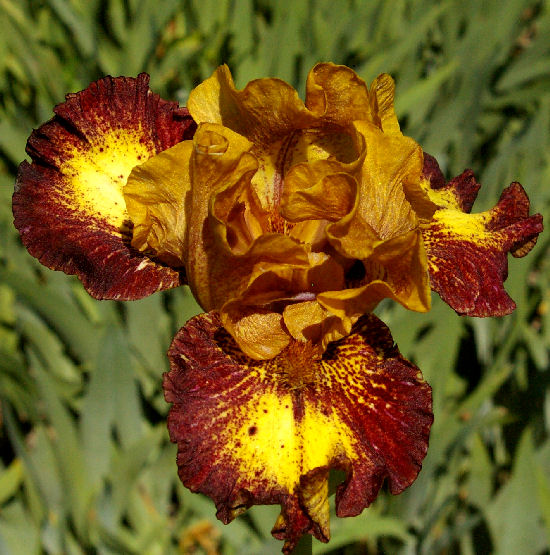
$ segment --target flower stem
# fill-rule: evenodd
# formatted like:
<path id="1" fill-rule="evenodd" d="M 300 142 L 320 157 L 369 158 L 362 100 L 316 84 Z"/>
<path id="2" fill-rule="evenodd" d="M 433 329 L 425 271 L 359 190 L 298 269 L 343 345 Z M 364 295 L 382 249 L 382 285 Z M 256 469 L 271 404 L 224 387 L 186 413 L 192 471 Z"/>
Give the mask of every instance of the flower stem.
<path id="1" fill-rule="evenodd" d="M 312 537 L 310 534 L 306 534 L 302 536 L 295 548 L 292 552 L 292 555 L 312 555 Z"/>

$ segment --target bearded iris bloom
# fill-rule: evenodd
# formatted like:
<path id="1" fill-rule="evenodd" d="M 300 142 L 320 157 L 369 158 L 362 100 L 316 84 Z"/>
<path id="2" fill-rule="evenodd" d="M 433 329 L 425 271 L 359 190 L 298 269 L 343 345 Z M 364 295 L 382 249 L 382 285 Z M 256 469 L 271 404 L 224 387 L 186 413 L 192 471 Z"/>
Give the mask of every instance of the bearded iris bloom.
<path id="1" fill-rule="evenodd" d="M 542 230 L 541 215 L 529 216 L 529 199 L 518 182 L 507 187 L 493 210 L 470 215 L 479 186 L 470 170 L 446 183 L 436 161 L 412 139 L 402 135 L 393 107 L 394 87 L 391 77 L 382 74 L 369 87 L 348 67 L 320 63 L 308 74 L 305 103 L 289 85 L 277 79 L 257 79 L 238 91 L 225 65 L 191 92 L 186 109 L 162 100 L 148 89 L 148 78 L 104 78 L 55 108 L 55 117 L 31 134 L 27 150 L 33 162 L 21 164 L 13 200 L 15 223 L 29 252 L 50 268 L 77 275 L 94 298 L 132 300 L 187 282 L 205 313 L 190 320 L 176 335 L 169 352 L 171 370 L 164 377 L 165 396 L 171 407 L 168 424 L 171 440 L 177 443 L 179 476 L 188 489 L 211 496 L 224 523 L 255 504 L 281 504 L 281 513 L 272 531 L 289 553 L 304 533 L 329 541 L 328 473 L 340 468 L 346 476 L 335 492 L 338 516 L 357 515 L 374 500 L 385 478 L 392 493 L 400 493 L 415 480 L 427 449 L 432 420 L 431 391 L 417 367 L 401 356 L 387 328 L 371 311 L 386 297 L 414 311 L 428 311 L 432 289 L 460 315 L 487 316 L 508 314 L 516 307 L 502 285 L 507 275 L 507 254 L 525 256 Z"/>

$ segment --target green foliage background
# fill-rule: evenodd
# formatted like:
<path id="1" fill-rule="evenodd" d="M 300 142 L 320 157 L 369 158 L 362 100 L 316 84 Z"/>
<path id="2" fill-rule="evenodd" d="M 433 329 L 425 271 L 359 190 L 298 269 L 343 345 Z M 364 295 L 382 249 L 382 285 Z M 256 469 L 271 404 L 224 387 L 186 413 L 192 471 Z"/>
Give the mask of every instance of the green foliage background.
<path id="1" fill-rule="evenodd" d="M 185 288 L 131 303 L 97 302 L 87 296 L 76 279 L 42 268 L 21 246 L 12 224 L 10 201 L 15 173 L 31 130 L 51 117 L 53 106 L 101 76 L 150 72 L 153 91 L 184 103 L 189 91 L 221 62 L 228 62 L 239 86 L 256 77 L 279 76 L 303 91 L 307 71 L 320 60 L 349 64 L 368 82 L 384 70 L 397 80 L 397 108 L 404 130 L 438 158 L 449 178 L 470 166 L 484 185 L 474 211 L 493 207 L 501 190 L 513 180 L 522 181 L 535 207 L 550 223 L 550 1 L 496 0 L 354 0 L 0 0 L 0 397 L 2 412 L 0 435 L 0 554 L 65 554 L 278 553 L 282 545 L 269 536 L 277 508 L 259 506 L 227 527 L 215 521 L 213 503 L 184 489 L 176 478 L 175 447 L 169 443 L 165 426 L 167 408 L 161 392 L 161 373 L 167 369 L 166 352 L 173 334 L 198 308 Z M 410 314 L 388 303 L 378 309 L 404 354 L 416 362 L 433 387 L 435 420 L 425 466 L 414 486 L 396 498 L 384 492 L 372 506 L 356 519 L 332 519 L 332 540 L 327 546 L 314 541 L 315 553 L 486 553 L 534 555 L 548 552 L 550 541 L 550 384 L 548 362 L 550 339 L 550 267 L 548 234 L 543 234 L 530 257 L 511 261 L 507 288 L 519 306 L 513 315 L 500 319 L 462 319 L 435 297 L 433 310 L 427 315 Z"/>

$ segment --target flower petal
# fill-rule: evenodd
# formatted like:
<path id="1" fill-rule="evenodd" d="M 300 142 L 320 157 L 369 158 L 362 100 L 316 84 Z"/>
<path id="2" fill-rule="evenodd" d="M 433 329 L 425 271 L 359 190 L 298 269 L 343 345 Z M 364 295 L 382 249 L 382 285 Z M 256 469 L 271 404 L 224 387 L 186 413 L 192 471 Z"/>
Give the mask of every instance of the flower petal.
<path id="1" fill-rule="evenodd" d="M 378 243 L 371 257 L 363 262 L 365 276 L 357 283 L 350 283 L 348 288 L 338 291 L 327 291 L 320 294 L 317 298 L 320 304 L 333 314 L 338 316 L 344 324 L 344 329 L 348 329 L 364 313 L 372 311 L 383 298 L 391 298 L 410 310 L 425 312 L 429 310 L 431 305 L 430 288 L 428 276 L 426 255 L 420 231 L 418 229 L 387 241 Z"/>
<path id="2" fill-rule="evenodd" d="M 268 78 L 253 80 L 242 90 L 236 90 L 229 68 L 225 65 L 217 68 L 213 75 L 200 84 L 191 92 L 187 104 L 189 111 L 197 123 L 207 122 L 221 124 L 257 143 L 262 144 L 271 142 L 281 138 L 296 129 L 314 127 L 316 118 L 305 106 L 295 89 L 280 79 Z"/>
<path id="3" fill-rule="evenodd" d="M 131 229 L 122 193 L 122 189 L 132 168 L 157 153 L 192 135 L 195 126 L 186 109 L 165 101 L 148 89 L 148 75 L 142 74 L 137 79 L 107 77 L 92 84 L 84 91 L 68 95 L 66 101 L 55 108 L 55 117 L 32 133 L 26 146 L 33 163 L 24 162 L 20 165 L 13 201 L 15 224 L 29 252 L 47 266 L 79 277 L 90 294 L 96 298 L 133 299 L 145 296 L 158 290 L 180 285 L 182 278 L 179 272 L 157 263 L 130 247 Z"/>
<path id="4" fill-rule="evenodd" d="M 249 357 L 255 360 L 266 360 L 271 359 L 280 353 L 289 343 L 291 338 L 283 326 L 283 316 L 267 308 L 245 306 L 239 298 L 238 300 L 227 302 L 223 307 L 220 320 L 225 328 L 237 342 L 240 349 Z"/>
<path id="5" fill-rule="evenodd" d="M 375 122 L 385 134 L 400 136 L 402 135 L 394 107 L 395 85 L 393 78 L 387 74 L 380 74 L 372 83 L 369 91 L 373 108 L 372 110 L 376 118 Z"/>
<path id="6" fill-rule="evenodd" d="M 387 328 L 373 315 L 364 316 L 345 339 L 331 344 L 323 356 L 308 343 L 294 341 L 274 360 L 258 362 L 247 358 L 223 329 L 215 312 L 192 319 L 176 336 L 169 352 L 171 368 L 164 381 L 166 400 L 172 404 L 168 420 L 171 441 L 177 443 L 179 475 L 183 483 L 194 492 L 203 492 L 215 501 L 218 518 L 226 524 L 253 504 L 281 504 L 282 512 L 273 530 L 273 536 L 285 540 L 284 553 L 290 553 L 303 533 L 310 533 L 322 541 L 329 541 L 327 475 L 330 469 L 343 469 L 348 477 L 336 490 L 336 511 L 339 516 L 357 515 L 374 500 L 383 481 L 387 477 L 391 493 L 399 493 L 415 480 L 426 452 L 432 418 L 430 389 L 416 367 L 401 357 Z"/>
<path id="7" fill-rule="evenodd" d="M 192 141 L 184 141 L 152 157 L 144 163 L 133 168 L 123 189 L 124 198 L 129 216 L 133 224 L 132 246 L 138 250 L 156 258 L 175 268 L 184 266 L 185 262 L 187 222 L 186 211 L 186 203 L 190 189 L 189 163 L 193 147 Z"/>
<path id="8" fill-rule="evenodd" d="M 507 253 L 511 252 L 515 256 L 525 256 L 534 245 L 538 235 L 542 230 L 542 216 L 538 214 L 529 216 L 529 199 L 519 183 L 512 183 L 502 194 L 498 204 L 491 210 L 477 214 L 468 214 L 457 209 L 445 208 L 436 211 L 431 222 L 422 226 L 422 231 L 427 254 L 431 286 L 458 314 L 474 316 L 501 316 L 512 312 L 516 305 L 502 286 L 508 272 Z M 450 205 L 453 196 L 460 207 L 469 208 L 475 196 L 471 191 L 475 188 L 469 175 L 464 175 L 444 192 Z"/>
<path id="9" fill-rule="evenodd" d="M 300 222 L 306 220 L 322 220 L 335 221 L 339 220 L 348 214 L 355 204 L 357 195 L 357 182 L 344 165 L 336 162 L 321 160 L 308 163 L 301 163 L 294 166 L 286 176 L 280 210 L 283 217 L 292 222 Z"/>
<path id="10" fill-rule="evenodd" d="M 340 339 L 348 334 L 351 328 L 347 329 L 343 326 L 341 318 L 331 313 L 316 300 L 306 301 L 287 305 L 283 311 L 284 323 L 290 335 L 295 339 L 302 341 L 307 341 L 319 345 L 323 352 L 329 343 Z"/>
<path id="11" fill-rule="evenodd" d="M 309 321 L 297 312 L 287 310 L 290 305 L 315 298 L 316 293 L 327 289 L 340 288 L 344 286 L 344 275 L 342 267 L 325 253 L 309 253 L 305 264 L 295 257 L 294 264 L 288 264 L 288 255 L 293 247 L 289 237 L 273 235 L 260 238 L 248 256 L 234 259 L 232 264 L 249 269 L 245 276 L 248 281 L 233 291 L 233 297 L 220 308 L 222 324 L 233 337 L 241 350 L 253 359 L 269 359 L 277 355 L 290 341 L 290 335 L 296 338 L 306 338 L 311 341 L 322 344 L 324 348 L 329 341 L 342 338 L 345 334 L 335 335 L 335 330 L 341 328 L 328 311 L 322 310 L 326 323 L 318 319 L 321 315 L 317 313 L 314 321 Z M 273 239 L 267 242 L 263 239 Z"/>
<path id="12" fill-rule="evenodd" d="M 462 211 L 468 213 L 470 212 L 481 186 L 477 181 L 472 171 L 468 169 L 458 176 L 446 183 L 443 175 L 435 158 L 424 152 L 423 176 L 424 178 L 424 187 L 431 201 L 439 208 L 448 208 Z"/>
<path id="13" fill-rule="evenodd" d="M 327 234 L 331 243 L 338 252 L 347 258 L 363 260 L 370 256 L 379 240 L 389 240 L 411 231 L 418 226 L 416 214 L 406 194 L 406 187 L 420 181 L 422 166 L 422 150 L 412 139 L 402 136 L 385 135 L 376 126 L 363 122 L 355 122 L 355 128 L 364 139 L 365 149 L 361 174 L 357 179 L 359 185 L 354 207 L 349 213 L 340 220 L 327 226 Z"/>
<path id="14" fill-rule="evenodd" d="M 242 272 L 237 265 L 231 263 L 233 246 L 239 251 L 243 249 L 242 240 L 236 239 L 239 243 L 234 245 L 230 233 L 223 221 L 230 219 L 231 207 L 225 209 L 226 202 L 222 199 L 216 203 L 217 195 L 222 195 L 226 189 L 235 189 L 255 169 L 256 163 L 248 153 L 251 145 L 248 140 L 227 128 L 216 124 L 200 124 L 193 139 L 193 148 L 189 168 L 191 183 L 190 196 L 187 208 L 188 214 L 186 263 L 189 283 L 200 304 L 206 311 L 222 305 L 217 303 L 219 298 L 226 300 L 225 293 L 235 287 L 235 279 L 244 279 L 245 268 Z M 210 215 L 213 207 L 215 214 Z M 240 193 L 237 189 L 237 200 Z"/>
<path id="15" fill-rule="evenodd" d="M 376 119 L 372 112 L 368 89 L 364 81 L 352 70 L 348 67 L 331 63 L 319 63 L 309 72 L 306 83 L 306 103 L 307 108 L 330 123 L 343 127 L 358 119 L 375 123 Z"/>

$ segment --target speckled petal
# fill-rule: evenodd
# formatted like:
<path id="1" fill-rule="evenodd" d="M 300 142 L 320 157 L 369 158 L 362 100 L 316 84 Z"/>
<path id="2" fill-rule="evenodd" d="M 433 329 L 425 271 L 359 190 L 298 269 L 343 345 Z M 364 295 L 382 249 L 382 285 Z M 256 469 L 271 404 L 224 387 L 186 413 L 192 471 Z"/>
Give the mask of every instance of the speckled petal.
<path id="1" fill-rule="evenodd" d="M 168 420 L 171 440 L 178 445 L 179 476 L 186 487 L 210 496 L 216 504 L 218 518 L 226 524 L 254 504 L 281 504 L 281 513 L 272 532 L 275 537 L 285 541 L 283 552 L 290 553 L 302 534 L 310 533 L 325 543 L 329 538 L 327 477 L 330 469 L 342 469 L 347 479 L 336 488 L 336 511 L 339 516 L 356 516 L 375 499 L 384 480 L 393 494 L 401 492 L 415 480 L 426 452 L 432 417 L 430 388 L 423 380 L 419 370 L 400 355 L 387 328 L 373 314 L 361 318 L 348 337 L 330 345 L 323 355 L 310 343 L 293 341 L 273 360 L 257 362 L 245 356 L 222 326 L 215 312 L 192 319 L 176 336 L 169 352 L 171 369 L 164 379 L 165 399 L 172 404 Z"/>
<path id="2" fill-rule="evenodd" d="M 48 267 L 78 276 L 90 294 L 96 298 L 133 299 L 181 284 L 183 275 L 179 269 L 172 269 L 145 256 L 130 246 L 132 231 L 122 193 L 123 186 L 133 167 L 193 134 L 195 126 L 186 109 L 165 101 L 148 89 L 148 75 L 142 74 L 137 78 L 107 77 L 92 84 L 84 91 L 68 95 L 66 101 L 54 109 L 55 117 L 33 132 L 26 147 L 33 163 L 22 162 L 19 171 L 13 201 L 15 224 L 28 251 Z"/>
<path id="3" fill-rule="evenodd" d="M 458 176 L 446 183 L 445 179 L 439 167 L 437 160 L 431 155 L 424 153 L 423 170 L 423 178 L 422 183 L 432 203 L 438 208 L 447 208 L 469 213 L 471 210 L 481 186 L 477 181 L 472 171 L 468 169 Z"/>
<path id="4" fill-rule="evenodd" d="M 436 211 L 431 222 L 421 227 L 427 255 L 431 286 L 457 313 L 472 316 L 502 316 L 515 310 L 515 304 L 503 287 L 508 271 L 507 253 L 511 252 L 516 257 L 526 255 L 534 245 L 538 235 L 542 230 L 542 216 L 538 214 L 529 216 L 529 200 L 520 183 L 512 183 L 502 194 L 498 204 L 491 210 L 477 214 L 468 214 L 457 209 L 443 208 Z M 470 207 L 473 186 L 470 176 L 464 176 L 444 192 L 450 203 L 454 197 L 457 203 L 466 208 Z"/>

